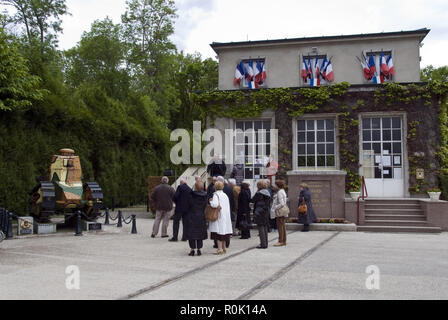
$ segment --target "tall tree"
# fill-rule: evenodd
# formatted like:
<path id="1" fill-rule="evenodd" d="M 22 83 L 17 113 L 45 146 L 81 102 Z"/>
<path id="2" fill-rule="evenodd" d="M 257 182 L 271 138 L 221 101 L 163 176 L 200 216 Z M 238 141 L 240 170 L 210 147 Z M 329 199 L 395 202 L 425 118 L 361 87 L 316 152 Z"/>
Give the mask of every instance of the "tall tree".
<path id="1" fill-rule="evenodd" d="M 125 58 L 126 46 L 121 40 L 120 29 L 120 25 L 115 25 L 111 19 L 107 18 L 101 21 L 98 20 L 93 23 L 89 32 L 84 32 L 80 41 L 77 46 L 69 50 L 65 54 L 67 59 L 66 76 L 69 84 L 75 88 L 83 83 L 88 82 L 100 86 L 105 89 L 109 96 L 119 99 L 125 97 L 129 86 L 130 78 L 126 69 Z"/>
<path id="2" fill-rule="evenodd" d="M 175 45 L 169 40 L 169 36 L 173 34 L 174 30 L 174 19 L 176 16 L 174 4 L 174 0 L 127 0 L 127 11 L 122 15 L 123 31 L 123 35 L 128 47 L 128 62 L 130 67 L 130 71 L 133 76 L 136 89 L 147 95 L 157 105 L 160 114 L 169 119 L 170 111 L 175 110 L 179 108 L 180 102 L 175 87 L 174 81 L 176 68 L 175 53 Z"/>
<path id="3" fill-rule="evenodd" d="M 127 10 L 122 16 L 122 21 L 124 29 L 124 37 L 129 44 L 130 48 L 130 61 L 142 68 L 148 78 L 150 78 L 156 74 L 158 65 L 162 63 L 163 55 L 173 51 L 175 47 L 168 38 L 174 33 L 174 26 L 173 19 L 176 17 L 174 4 L 174 0 L 126 0 Z"/>
<path id="4" fill-rule="evenodd" d="M 0 3 L 6 5 L 12 6 L 17 10 L 12 20 L 17 24 L 24 26 L 27 38 L 29 42 L 38 39 L 42 45 L 44 43 L 54 43 L 56 40 L 56 35 L 63 30 L 61 26 L 62 22 L 61 17 L 68 13 L 65 0 L 1 0 Z"/>
<path id="5" fill-rule="evenodd" d="M 2 28 L 0 28 L 0 110 L 9 110 L 31 106 L 33 101 L 42 100 L 46 91 L 39 88 L 40 78 L 30 74 L 25 60 L 19 52 L 15 43 L 9 39 Z"/>
<path id="6" fill-rule="evenodd" d="M 426 67 L 421 71 L 421 81 L 429 81 L 433 80 L 448 81 L 448 66 L 444 66 L 439 68 L 435 68 L 431 65 L 430 65 Z"/>

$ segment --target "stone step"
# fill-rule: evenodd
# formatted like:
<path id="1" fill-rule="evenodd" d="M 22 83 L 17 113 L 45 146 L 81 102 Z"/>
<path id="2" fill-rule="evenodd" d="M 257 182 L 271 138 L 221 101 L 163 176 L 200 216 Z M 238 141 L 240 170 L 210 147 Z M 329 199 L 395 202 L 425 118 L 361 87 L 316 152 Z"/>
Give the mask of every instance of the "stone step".
<path id="1" fill-rule="evenodd" d="M 385 232 L 396 233 L 441 233 L 441 228 L 437 227 L 426 227 L 404 226 L 389 226 L 385 225 L 383 226 L 358 226 L 357 230 L 359 231 L 357 232 L 380 232 L 387 233 Z"/>
<path id="2" fill-rule="evenodd" d="M 423 227 L 427 226 L 427 221 L 419 220 L 421 221 L 415 220 L 366 220 L 365 222 L 365 226 L 410 226 Z"/>
<path id="3" fill-rule="evenodd" d="M 419 204 L 405 204 L 385 203 L 380 203 L 376 204 L 366 203 L 365 205 L 365 209 L 421 209 L 421 205 Z"/>
<path id="4" fill-rule="evenodd" d="M 365 208 L 365 214 L 380 214 L 401 215 L 424 215 L 424 211 L 421 209 L 402 209 L 404 208 L 389 209 L 383 208 L 385 209 L 377 209 Z"/>
<path id="5" fill-rule="evenodd" d="M 366 204 L 420 204 L 420 200 L 418 199 L 375 199 L 367 198 L 365 201 Z"/>
<path id="6" fill-rule="evenodd" d="M 413 215 L 397 214 L 391 214 L 378 213 L 374 214 L 366 214 L 365 216 L 366 220 L 373 221 L 371 220 L 376 220 L 401 221 L 405 220 L 408 221 L 426 221 L 426 216 L 424 215 L 419 215 L 411 214 Z"/>

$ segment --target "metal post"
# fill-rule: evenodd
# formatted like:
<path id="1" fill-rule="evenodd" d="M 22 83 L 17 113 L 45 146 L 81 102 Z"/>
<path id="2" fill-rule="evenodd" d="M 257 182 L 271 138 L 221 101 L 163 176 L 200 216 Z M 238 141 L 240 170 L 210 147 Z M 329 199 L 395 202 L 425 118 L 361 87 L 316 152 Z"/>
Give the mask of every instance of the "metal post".
<path id="1" fill-rule="evenodd" d="M 131 234 L 137 234 L 136 221 L 136 216 L 134 213 L 132 216 L 132 229 Z"/>
<path id="2" fill-rule="evenodd" d="M 106 208 L 105 216 L 105 220 L 104 224 L 107 225 L 111 224 L 110 223 L 109 218 L 109 208 Z"/>
<path id="3" fill-rule="evenodd" d="M 122 228 L 122 212 L 120 209 L 118 212 L 118 219 L 117 228 Z"/>
<path id="4" fill-rule="evenodd" d="M 146 210 L 149 214 L 150 210 L 150 197 L 148 193 L 146 196 Z"/>
<path id="5" fill-rule="evenodd" d="M 75 236 L 80 236 L 84 235 L 82 233 L 82 229 L 81 212 L 79 211 L 77 211 L 76 216 L 77 214 L 76 220 L 77 218 L 76 227 L 76 231 Z"/>
<path id="6" fill-rule="evenodd" d="M 6 211 L 6 213 L 8 216 L 8 222 L 7 229 L 6 240 L 14 239 L 13 238 L 13 213 Z"/>
<path id="7" fill-rule="evenodd" d="M 112 197 L 112 212 L 116 211 L 115 210 L 115 199 L 116 198 Z"/>

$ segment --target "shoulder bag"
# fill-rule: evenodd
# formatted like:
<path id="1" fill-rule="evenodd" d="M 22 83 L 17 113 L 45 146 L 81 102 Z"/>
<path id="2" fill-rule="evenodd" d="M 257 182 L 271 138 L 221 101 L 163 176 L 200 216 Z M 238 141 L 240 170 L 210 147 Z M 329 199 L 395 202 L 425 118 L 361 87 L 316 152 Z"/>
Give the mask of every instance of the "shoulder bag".
<path id="1" fill-rule="evenodd" d="M 214 208 L 208 203 L 205 210 L 205 215 L 206 221 L 211 222 L 217 221 L 219 217 L 219 214 L 221 210 L 221 206 L 219 204 L 218 207 Z M 219 200 L 219 196 L 217 195 L 218 196 L 218 200 Z"/>
<path id="2" fill-rule="evenodd" d="M 275 211 L 276 217 L 288 217 L 290 212 L 289 207 L 286 205 L 284 205 Z"/>
<path id="3" fill-rule="evenodd" d="M 307 209 L 308 209 L 304 198 L 302 202 L 299 206 L 298 209 L 298 214 L 303 216 L 307 214 Z"/>

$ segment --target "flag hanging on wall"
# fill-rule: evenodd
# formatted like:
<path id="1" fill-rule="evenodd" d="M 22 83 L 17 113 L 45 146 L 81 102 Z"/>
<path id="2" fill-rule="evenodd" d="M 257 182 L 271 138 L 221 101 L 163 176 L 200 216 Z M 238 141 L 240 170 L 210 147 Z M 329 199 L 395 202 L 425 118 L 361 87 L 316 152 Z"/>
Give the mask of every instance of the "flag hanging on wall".
<path id="1" fill-rule="evenodd" d="M 320 75 L 323 80 L 326 80 L 326 68 L 328 61 L 327 62 L 327 58 L 326 55 L 322 61 L 322 63 L 319 70 L 320 71 Z"/>
<path id="2" fill-rule="evenodd" d="M 267 74 L 265 61 L 263 61 L 262 70 L 262 82 L 264 83 L 267 78 Z"/>
<path id="3" fill-rule="evenodd" d="M 320 74 L 319 59 L 317 55 L 316 54 L 314 70 L 315 72 L 316 86 L 320 86 L 320 80 L 321 76 Z"/>
<path id="4" fill-rule="evenodd" d="M 240 85 L 241 81 L 244 77 L 246 73 L 244 65 L 241 61 L 237 66 L 236 68 L 234 80 L 234 85 Z"/>
<path id="5" fill-rule="evenodd" d="M 333 82 L 334 78 L 334 74 L 332 64 L 331 57 L 327 64 L 324 72 L 326 81 L 331 82 Z"/>
<path id="6" fill-rule="evenodd" d="M 247 79 L 249 89 L 255 89 L 253 64 L 251 59 L 250 59 L 246 69 L 246 81 Z"/>
<path id="7" fill-rule="evenodd" d="M 392 79 L 395 74 L 394 64 L 393 62 L 392 55 L 391 53 L 387 60 L 387 63 L 389 71 L 388 79 Z"/>
<path id="8" fill-rule="evenodd" d="M 308 75 L 308 69 L 306 61 L 304 56 L 301 58 L 303 58 L 302 65 L 302 78 L 305 83 L 307 83 Z"/>
<path id="9" fill-rule="evenodd" d="M 264 84 L 264 83 L 267 78 L 267 74 L 266 70 L 265 61 L 258 59 L 254 65 L 254 60 L 250 59 L 246 62 L 241 61 L 237 66 L 235 71 L 234 82 L 233 80 L 235 86 L 239 85 L 240 86 L 242 85 L 241 80 L 244 79 L 243 86 L 246 86 L 250 89 L 257 89 L 260 85 Z"/>
<path id="10" fill-rule="evenodd" d="M 384 78 L 388 78 L 389 74 L 389 67 L 388 67 L 386 59 L 383 52 L 381 52 L 380 58 L 380 62 L 381 76 Z M 383 80 L 382 82 L 384 82 Z"/>

